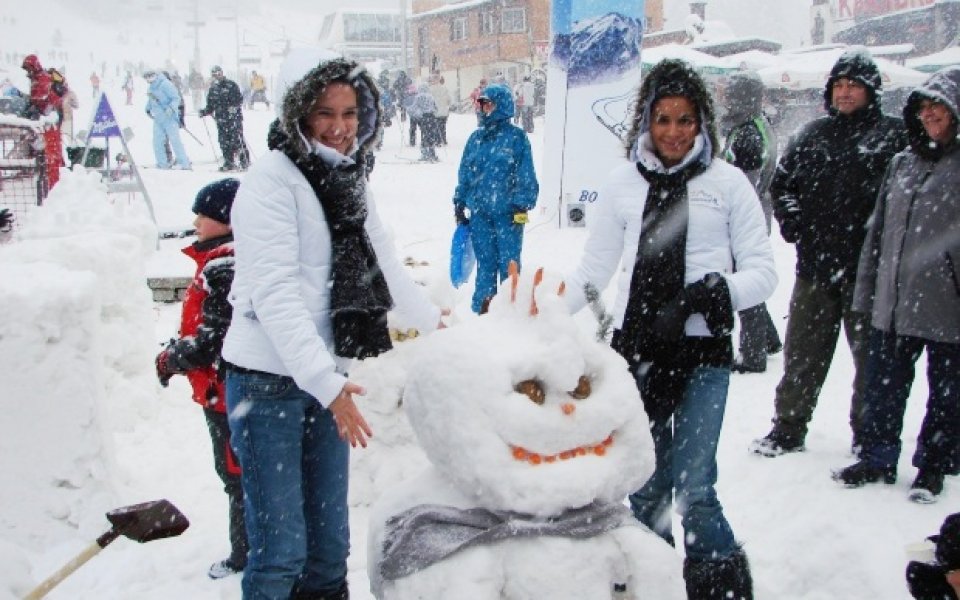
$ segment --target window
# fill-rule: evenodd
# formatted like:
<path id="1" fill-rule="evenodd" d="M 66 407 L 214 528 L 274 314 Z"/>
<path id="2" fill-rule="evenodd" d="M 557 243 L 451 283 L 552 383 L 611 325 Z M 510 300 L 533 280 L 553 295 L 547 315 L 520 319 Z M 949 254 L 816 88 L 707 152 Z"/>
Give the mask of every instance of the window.
<path id="1" fill-rule="evenodd" d="M 451 28 L 450 39 L 453 41 L 463 40 L 467 38 L 467 20 L 465 16 L 452 19 L 451 24 Z"/>
<path id="2" fill-rule="evenodd" d="M 526 32 L 526 15 L 524 6 L 514 8 L 504 8 L 502 11 L 502 24 L 501 31 L 504 33 L 521 33 Z"/>
<path id="3" fill-rule="evenodd" d="M 399 15 L 369 14 L 345 13 L 343 17 L 344 31 L 344 39 L 348 42 L 398 43 L 400 39 L 400 31 L 401 19 Z"/>
<path id="4" fill-rule="evenodd" d="M 496 31 L 496 22 L 494 13 L 490 12 L 481 12 L 479 15 L 479 25 L 480 35 L 494 35 Z"/>

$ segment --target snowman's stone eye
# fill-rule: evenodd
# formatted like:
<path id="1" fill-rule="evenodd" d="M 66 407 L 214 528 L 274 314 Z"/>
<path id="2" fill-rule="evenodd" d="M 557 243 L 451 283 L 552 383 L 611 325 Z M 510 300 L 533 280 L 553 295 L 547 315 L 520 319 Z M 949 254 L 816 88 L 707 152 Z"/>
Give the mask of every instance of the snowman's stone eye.
<path id="1" fill-rule="evenodd" d="M 534 379 L 519 382 L 515 387 L 515 391 L 528 397 L 533 402 L 539 405 L 545 404 L 545 393 L 541 383 Z"/>
<path id="2" fill-rule="evenodd" d="M 575 399 L 580 400 L 587 398 L 591 393 L 591 380 L 585 375 L 581 375 L 578 381 L 576 388 L 568 393 L 569 396 Z"/>

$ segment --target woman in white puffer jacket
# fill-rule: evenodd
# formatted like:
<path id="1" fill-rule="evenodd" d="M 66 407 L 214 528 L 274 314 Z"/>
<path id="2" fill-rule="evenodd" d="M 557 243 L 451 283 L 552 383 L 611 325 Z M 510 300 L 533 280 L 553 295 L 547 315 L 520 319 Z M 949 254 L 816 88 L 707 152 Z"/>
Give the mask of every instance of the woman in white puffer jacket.
<path id="1" fill-rule="evenodd" d="M 587 283 L 602 291 L 618 269 L 619 285 L 613 312 L 615 328 L 611 344 L 628 362 L 650 420 L 656 455 L 656 471 L 642 488 L 628 496 L 636 518 L 673 545 L 670 511 L 675 496 L 684 531 L 684 577 L 690 599 L 752 598 L 752 581 L 746 557 L 736 540 L 714 489 L 717 476 L 716 452 L 725 409 L 732 359 L 733 314 L 768 299 L 778 281 L 762 211 L 752 185 L 741 171 L 713 156 L 718 149 L 712 100 L 701 77 L 683 61 L 666 60 L 653 67 L 642 83 L 627 144 L 629 163 L 613 170 L 590 214 L 591 230 L 578 271 L 566 279 L 569 305 L 574 311 L 584 307 Z"/>
<path id="2" fill-rule="evenodd" d="M 221 352 L 227 363 L 227 403 L 233 446 L 241 464 L 250 552 L 242 584 L 244 599 L 347 598 L 346 561 L 349 550 L 347 495 L 349 446 L 364 445 L 372 433 L 352 397 L 365 391 L 347 378 L 351 359 L 376 356 L 390 348 L 386 312 L 395 310 L 399 321 L 427 332 L 439 325 L 441 311 L 430 304 L 399 261 L 366 189 L 366 155 L 377 136 L 379 125 L 379 94 L 371 77 L 357 64 L 337 57 L 293 54 L 281 69 L 281 81 L 291 82 L 277 106 L 281 116 L 272 126 L 267 141 L 271 151 L 255 163 L 239 188 L 231 215 L 235 239 L 236 267 L 230 300 L 235 312 Z"/>

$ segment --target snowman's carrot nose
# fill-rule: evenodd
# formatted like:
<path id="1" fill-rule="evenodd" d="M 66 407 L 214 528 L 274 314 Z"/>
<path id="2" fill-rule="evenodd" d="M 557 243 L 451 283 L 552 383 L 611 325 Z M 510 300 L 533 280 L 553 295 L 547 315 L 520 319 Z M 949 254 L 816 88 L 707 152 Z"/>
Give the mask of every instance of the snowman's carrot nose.
<path id="1" fill-rule="evenodd" d="M 574 413 L 576 409 L 575 405 L 572 403 L 562 403 L 561 408 L 562 412 L 566 415 L 570 415 Z"/>

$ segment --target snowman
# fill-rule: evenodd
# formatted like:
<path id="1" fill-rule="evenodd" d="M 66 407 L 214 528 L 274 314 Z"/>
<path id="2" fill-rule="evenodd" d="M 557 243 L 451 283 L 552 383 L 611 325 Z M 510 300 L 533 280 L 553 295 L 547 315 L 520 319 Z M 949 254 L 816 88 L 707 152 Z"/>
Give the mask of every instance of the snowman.
<path id="1" fill-rule="evenodd" d="M 621 357 L 580 329 L 564 305 L 562 281 L 538 271 L 534 277 L 521 280 L 515 272 L 491 303 L 488 314 L 423 338 L 421 352 L 411 366 L 402 402 L 419 442 L 431 464 L 424 473 L 381 496 L 371 512 L 367 563 L 373 594 L 381 600 L 442 599 L 656 599 L 684 598 L 680 559 L 670 546 L 635 520 L 623 503 L 627 494 L 639 488 L 653 472 L 653 444 L 637 389 Z"/>

